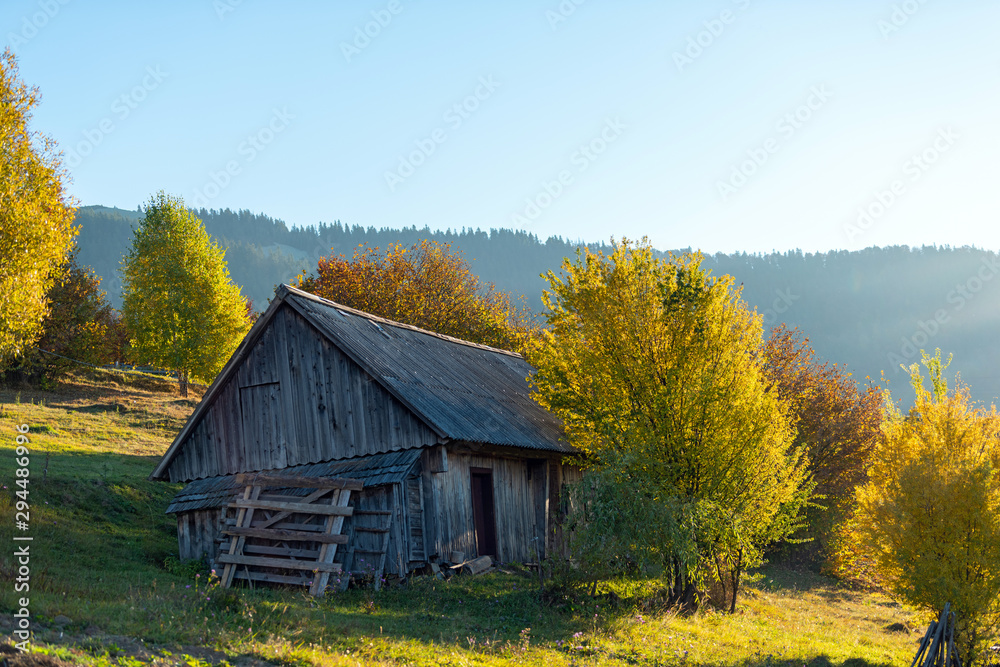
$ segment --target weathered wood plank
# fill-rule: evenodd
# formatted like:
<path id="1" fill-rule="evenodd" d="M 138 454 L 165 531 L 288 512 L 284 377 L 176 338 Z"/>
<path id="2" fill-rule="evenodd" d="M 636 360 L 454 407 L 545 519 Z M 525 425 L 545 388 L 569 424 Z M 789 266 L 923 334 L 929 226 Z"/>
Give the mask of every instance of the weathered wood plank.
<path id="1" fill-rule="evenodd" d="M 421 464 L 418 470 L 422 480 L 422 500 L 424 509 L 423 518 L 425 556 L 438 553 L 438 505 L 434 497 L 434 483 L 429 468 L 427 449 L 422 454 Z"/>
<path id="2" fill-rule="evenodd" d="M 242 508 L 238 510 L 236 522 L 238 526 L 244 522 L 249 523 L 252 521 L 254 510 L 253 508 Z M 225 588 L 230 587 L 235 569 L 230 565 L 226 565 L 219 583 Z M 245 488 L 243 499 L 247 501 L 256 499 L 261 492 L 261 488 L 256 486 L 252 487 L 249 486 Z M 245 537 L 237 537 L 237 539 L 231 541 L 229 555 L 237 554 L 245 542 Z M 219 560 L 224 554 L 220 554 L 216 562 L 225 562 Z"/>
<path id="3" fill-rule="evenodd" d="M 236 527 L 222 530 L 223 535 L 232 535 L 250 537 L 256 537 L 274 540 L 291 541 L 305 541 L 334 544 L 347 544 L 347 536 L 338 534 L 326 534 L 308 531 L 284 530 L 269 528 Z"/>
<path id="4" fill-rule="evenodd" d="M 296 585 L 306 585 L 310 582 L 310 578 L 306 575 L 293 576 L 259 572 L 249 572 L 245 569 L 237 571 L 234 578 L 247 580 L 264 581 L 271 583 L 278 583 Z"/>
<path id="5" fill-rule="evenodd" d="M 341 516 L 351 516 L 354 510 L 350 507 L 313 504 L 311 503 L 270 501 L 243 499 L 238 499 L 227 506 L 234 508 L 248 508 L 278 510 L 293 513 L 302 513 Z"/>
<path id="6" fill-rule="evenodd" d="M 318 524 L 309 524 L 281 521 L 268 524 L 268 527 L 280 530 L 302 531 L 306 532 L 321 533 L 325 530 L 324 525 Z"/>
<path id="7" fill-rule="evenodd" d="M 299 441 L 302 427 L 294 420 L 294 389 L 291 379 L 288 348 L 286 340 L 287 316 L 288 311 L 286 307 L 277 313 L 272 325 L 274 333 L 274 361 L 277 371 L 277 378 L 282 388 L 281 396 L 282 404 L 282 412 L 284 417 L 287 437 L 290 444 L 288 448 L 288 459 L 289 465 L 297 465 L 305 462 L 299 456 L 296 448 L 291 444 Z"/>
<path id="8" fill-rule="evenodd" d="M 230 565 L 245 565 L 309 571 L 328 572 L 341 572 L 341 565 L 337 563 L 320 563 L 314 560 L 298 560 L 240 555 L 223 553 L 219 555 L 218 561 Z"/>
<path id="9" fill-rule="evenodd" d="M 333 562 L 337 546 L 333 544 L 322 544 L 317 561 L 325 564 Z M 322 595 L 325 591 L 329 578 L 328 573 L 323 572 L 315 579 L 310 592 L 315 596 Z M 342 529 L 344 520 L 342 516 L 329 516 L 326 522 L 326 534 L 339 534 Z M 347 506 L 350 498 L 351 491 L 346 489 L 335 493 L 331 498 L 331 505 Z"/>
<path id="10" fill-rule="evenodd" d="M 360 491 L 363 487 L 363 481 L 345 478 L 305 477 L 286 475 L 277 475 L 262 473 L 244 473 L 236 476 L 237 483 L 241 485 L 248 484 L 253 484 L 271 487 L 330 489 L 346 489 Z"/>
<path id="11" fill-rule="evenodd" d="M 256 525 L 250 524 L 252 527 L 265 528 L 269 527 L 291 516 L 292 512 L 285 511 L 274 515 L 262 522 Z M 320 489 L 300 500 L 305 503 L 311 503 L 330 492 L 328 489 Z"/>
<path id="12" fill-rule="evenodd" d="M 424 527 L 424 509 L 422 488 L 423 484 L 421 476 L 405 480 L 405 490 L 407 513 L 405 533 L 408 540 L 408 561 L 413 562 L 426 560 L 425 534 Z"/>
<path id="13" fill-rule="evenodd" d="M 307 560 L 316 560 L 320 553 L 318 549 L 306 549 L 278 546 L 274 546 L 254 545 L 248 544 L 244 546 L 244 554 L 250 555 L 254 554 L 263 555 L 269 555 Z"/>

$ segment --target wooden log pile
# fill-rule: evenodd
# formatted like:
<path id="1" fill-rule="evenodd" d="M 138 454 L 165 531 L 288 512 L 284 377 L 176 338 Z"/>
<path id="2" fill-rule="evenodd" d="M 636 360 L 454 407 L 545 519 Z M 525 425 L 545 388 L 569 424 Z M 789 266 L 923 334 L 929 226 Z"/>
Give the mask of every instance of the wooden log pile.
<path id="1" fill-rule="evenodd" d="M 963 667 L 954 643 L 955 623 L 955 614 L 950 609 L 950 603 L 947 602 L 938 620 L 931 623 L 921 642 L 911 667 Z"/>
<path id="2" fill-rule="evenodd" d="M 332 573 L 341 572 L 341 564 L 333 562 L 337 547 L 348 542 L 347 536 L 341 533 L 345 518 L 353 515 L 353 508 L 349 506 L 352 491 L 361 491 L 363 482 L 350 479 L 316 478 L 249 473 L 237 476 L 238 483 L 245 486 L 244 494 L 228 506 L 237 512 L 235 525 L 221 531 L 228 539 L 215 562 L 225 564 L 220 583 L 229 588 L 235 579 L 307 586 L 313 596 L 323 596 Z M 305 496 L 289 495 L 289 490 L 304 489 L 312 491 Z"/>

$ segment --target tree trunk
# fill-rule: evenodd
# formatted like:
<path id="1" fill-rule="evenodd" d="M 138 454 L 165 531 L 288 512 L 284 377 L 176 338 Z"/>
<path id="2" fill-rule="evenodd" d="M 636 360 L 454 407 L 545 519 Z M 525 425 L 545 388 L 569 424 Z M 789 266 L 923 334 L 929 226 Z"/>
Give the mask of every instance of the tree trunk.
<path id="1" fill-rule="evenodd" d="M 732 588 L 732 600 L 730 610 L 731 614 L 735 613 L 736 608 L 738 591 L 742 573 L 742 568 L 743 552 L 741 549 L 738 553 L 736 563 L 735 563 L 731 574 Z"/>
<path id="2" fill-rule="evenodd" d="M 181 397 L 188 397 L 188 371 L 178 371 L 179 393 Z"/>

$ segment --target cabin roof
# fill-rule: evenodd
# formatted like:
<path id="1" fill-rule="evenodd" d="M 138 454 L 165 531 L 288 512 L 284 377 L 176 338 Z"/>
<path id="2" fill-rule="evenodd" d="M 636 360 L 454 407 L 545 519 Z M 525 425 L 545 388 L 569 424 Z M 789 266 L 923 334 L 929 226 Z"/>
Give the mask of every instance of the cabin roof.
<path id="1" fill-rule="evenodd" d="M 527 379 L 534 369 L 519 354 L 469 342 L 375 316 L 281 284 L 265 313 L 261 316 L 212 385 L 151 476 L 154 480 L 165 478 L 171 462 L 220 389 L 237 370 L 242 360 L 283 305 L 291 307 L 363 369 L 445 441 L 450 440 L 568 453 L 576 451 L 562 439 L 561 422 L 531 399 Z"/>
<path id="2" fill-rule="evenodd" d="M 276 471 L 267 471 L 275 474 L 286 475 L 290 474 L 307 477 L 327 477 L 356 479 L 362 481 L 365 488 L 401 482 L 408 477 L 421 454 L 419 448 L 342 460 L 293 466 Z M 165 513 L 177 513 L 221 507 L 232 501 L 233 497 L 247 485 L 237 483 L 237 475 L 233 474 L 195 480 L 187 484 L 172 500 Z M 284 496 L 307 496 L 312 489 L 293 488 L 284 490 Z"/>

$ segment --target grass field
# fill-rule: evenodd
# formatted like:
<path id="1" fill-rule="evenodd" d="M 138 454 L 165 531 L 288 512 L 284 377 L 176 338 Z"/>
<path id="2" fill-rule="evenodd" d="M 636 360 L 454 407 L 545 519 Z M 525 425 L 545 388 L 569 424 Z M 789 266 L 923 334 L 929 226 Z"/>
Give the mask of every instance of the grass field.
<path id="1" fill-rule="evenodd" d="M 162 513 L 179 485 L 147 481 L 147 476 L 200 397 L 179 398 L 169 384 L 154 380 L 125 383 L 105 374 L 75 377 L 50 392 L 0 390 L 0 557 L 0 632 L 10 634 L 20 597 L 28 596 L 36 651 L 88 664 L 134 666 L 147 663 L 201 665 L 205 663 L 319 665 L 396 664 L 435 665 L 791 665 L 908 665 L 916 649 L 915 616 L 878 595 L 844 589 L 834 581 L 808 573 L 771 568 L 747 591 L 734 615 L 703 611 L 687 617 L 649 605 L 642 585 L 604 581 L 596 598 L 579 593 L 543 603 L 536 577 L 514 565 L 481 577 L 456 577 L 447 582 L 421 576 L 379 592 L 355 589 L 316 600 L 297 590 L 219 590 L 210 574 L 177 562 L 174 518 Z M 30 530 L 15 531 L 15 437 L 20 424 L 28 424 Z M 17 593 L 14 533 L 31 535 L 30 593 Z"/>

